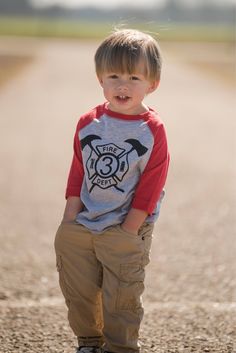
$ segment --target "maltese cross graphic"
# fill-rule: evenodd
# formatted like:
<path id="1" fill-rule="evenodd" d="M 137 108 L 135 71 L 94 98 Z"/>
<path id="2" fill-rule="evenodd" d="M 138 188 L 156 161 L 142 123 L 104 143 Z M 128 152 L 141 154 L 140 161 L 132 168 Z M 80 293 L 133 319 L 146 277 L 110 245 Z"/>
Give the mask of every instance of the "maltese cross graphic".
<path id="1" fill-rule="evenodd" d="M 93 146 L 93 141 L 97 140 L 101 140 L 101 137 L 92 134 L 85 137 L 80 141 L 82 150 L 86 147 L 86 146 L 90 148 L 90 153 L 89 157 L 86 162 L 86 168 L 90 182 L 91 181 L 92 186 L 90 188 L 89 192 L 92 192 L 93 188 L 97 186 L 102 189 L 106 189 L 112 187 L 114 187 L 121 192 L 124 192 L 124 190 L 118 186 L 123 179 L 129 168 L 128 155 L 135 150 L 138 156 L 144 155 L 149 150 L 136 139 L 128 139 L 124 141 L 128 144 L 128 150 L 120 147 L 113 143 L 110 143 L 102 145 Z"/>

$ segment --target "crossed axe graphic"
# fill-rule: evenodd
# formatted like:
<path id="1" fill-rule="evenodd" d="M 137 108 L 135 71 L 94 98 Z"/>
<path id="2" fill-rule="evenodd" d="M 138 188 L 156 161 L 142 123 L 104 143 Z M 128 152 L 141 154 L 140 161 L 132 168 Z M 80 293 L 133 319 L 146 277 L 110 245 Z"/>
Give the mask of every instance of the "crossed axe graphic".
<path id="1" fill-rule="evenodd" d="M 128 139 L 123 142 L 129 143 L 131 145 L 131 149 L 127 152 L 123 152 L 119 157 L 120 158 L 124 156 L 126 153 L 127 155 L 130 153 L 134 150 L 137 152 L 138 156 L 142 156 L 143 155 L 147 152 L 148 148 L 143 145 L 136 139 Z M 99 156 L 102 154 L 99 152 L 93 147 L 92 142 L 93 141 L 98 139 L 101 140 L 101 137 L 92 134 L 85 137 L 80 141 L 82 150 L 88 145 L 91 149 L 92 150 Z"/>
<path id="2" fill-rule="evenodd" d="M 137 151 L 136 152 L 139 157 L 143 155 L 147 152 L 148 148 L 143 145 L 136 139 L 128 139 L 123 142 L 125 142 L 131 145 L 131 147 L 129 151 L 125 151 L 121 153 L 118 157 L 118 159 L 119 159 L 129 154 L 133 151 Z M 82 150 L 87 146 L 89 146 L 94 153 L 99 157 L 103 154 L 102 153 L 94 148 L 92 144 L 93 141 L 96 140 L 102 140 L 100 139 L 102 138 L 97 135 L 92 134 L 85 137 L 81 140 L 80 141 Z M 121 189 L 116 186 L 115 186 L 117 189 L 123 192 L 125 191 Z M 93 187 L 89 190 L 91 191 L 94 186 L 93 184 Z"/>

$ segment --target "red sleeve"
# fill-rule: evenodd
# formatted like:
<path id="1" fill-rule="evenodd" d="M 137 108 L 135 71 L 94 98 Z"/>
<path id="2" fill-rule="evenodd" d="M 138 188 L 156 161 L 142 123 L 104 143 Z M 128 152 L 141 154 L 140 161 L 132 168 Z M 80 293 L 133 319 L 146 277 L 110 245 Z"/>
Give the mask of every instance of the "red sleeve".
<path id="1" fill-rule="evenodd" d="M 67 198 L 70 196 L 80 196 L 80 193 L 84 177 L 84 171 L 82 157 L 81 147 L 79 139 L 79 131 L 83 129 L 87 125 L 91 123 L 95 118 L 99 118 L 102 114 L 105 106 L 104 104 L 94 108 L 90 111 L 81 116 L 77 125 L 77 126 L 74 138 L 74 152 L 71 166 L 68 178 L 67 184 L 66 193 L 65 197 Z"/>
<path id="2" fill-rule="evenodd" d="M 83 167 L 81 150 L 79 138 L 79 125 L 78 123 L 74 139 L 74 153 L 68 179 L 66 191 L 66 199 L 70 196 L 80 196 L 80 193 L 84 176 L 84 171 Z"/>
<path id="3" fill-rule="evenodd" d="M 167 143 L 166 133 L 163 124 L 155 123 L 151 122 L 149 125 L 151 129 L 154 136 L 154 144 L 153 149 L 148 162 L 141 176 L 135 192 L 134 197 L 132 203 L 132 207 L 143 210 L 148 212 L 148 214 L 152 214 L 160 197 L 162 191 L 167 177 L 168 168 L 169 164 L 169 155 Z"/>

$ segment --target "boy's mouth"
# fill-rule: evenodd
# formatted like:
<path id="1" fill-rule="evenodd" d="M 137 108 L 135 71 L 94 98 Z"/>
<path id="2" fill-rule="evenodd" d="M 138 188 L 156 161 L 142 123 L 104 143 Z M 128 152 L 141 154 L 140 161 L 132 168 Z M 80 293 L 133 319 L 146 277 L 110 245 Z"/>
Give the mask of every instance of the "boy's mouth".
<path id="1" fill-rule="evenodd" d="M 114 97 L 120 102 L 126 102 L 131 98 L 128 96 L 121 95 Z"/>

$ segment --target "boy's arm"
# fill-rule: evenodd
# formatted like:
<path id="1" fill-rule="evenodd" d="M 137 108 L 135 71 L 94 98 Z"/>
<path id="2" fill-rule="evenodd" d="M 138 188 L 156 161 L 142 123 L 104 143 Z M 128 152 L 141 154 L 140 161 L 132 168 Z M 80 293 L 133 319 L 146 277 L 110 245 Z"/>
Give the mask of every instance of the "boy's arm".
<path id="1" fill-rule="evenodd" d="M 131 208 L 128 213 L 123 223 L 122 224 L 122 228 L 127 231 L 136 235 L 138 234 L 138 231 L 141 226 L 145 220 L 148 214 L 147 212 L 139 209 Z"/>
<path id="2" fill-rule="evenodd" d="M 67 222 L 74 221 L 77 215 L 83 208 L 83 204 L 80 198 L 80 193 L 84 175 L 84 172 L 82 160 L 82 156 L 80 144 L 78 136 L 79 129 L 79 125 L 78 123 L 74 137 L 74 151 L 73 158 L 68 178 L 66 192 L 66 199 L 67 199 L 65 208 L 62 222 Z"/>
<path id="3" fill-rule="evenodd" d="M 79 128 L 79 123 L 77 126 L 76 132 L 74 136 L 74 147 L 73 145 L 74 152 L 71 166 L 68 178 L 66 192 L 66 199 L 73 196 L 78 197 L 80 197 L 80 193 L 84 176 L 84 171 L 83 167 L 82 158 L 81 148 L 78 136 Z"/>
<path id="4" fill-rule="evenodd" d="M 166 180 L 169 162 L 169 155 L 166 136 L 165 130 L 162 124 L 154 133 L 156 132 L 155 137 L 155 141 L 151 155 L 149 160 L 146 166 L 144 171 L 141 176 L 135 192 L 130 211 L 129 211 L 125 220 L 122 226 L 124 229 L 137 234 L 138 230 L 145 220 L 147 215 L 151 215 L 154 210 L 159 199 L 164 186 Z"/>
<path id="5" fill-rule="evenodd" d="M 67 222 L 74 221 L 76 218 L 77 214 L 81 211 L 83 207 L 83 203 L 81 202 L 80 197 L 74 196 L 70 196 L 72 197 L 68 197 L 66 204 L 62 222 Z"/>

